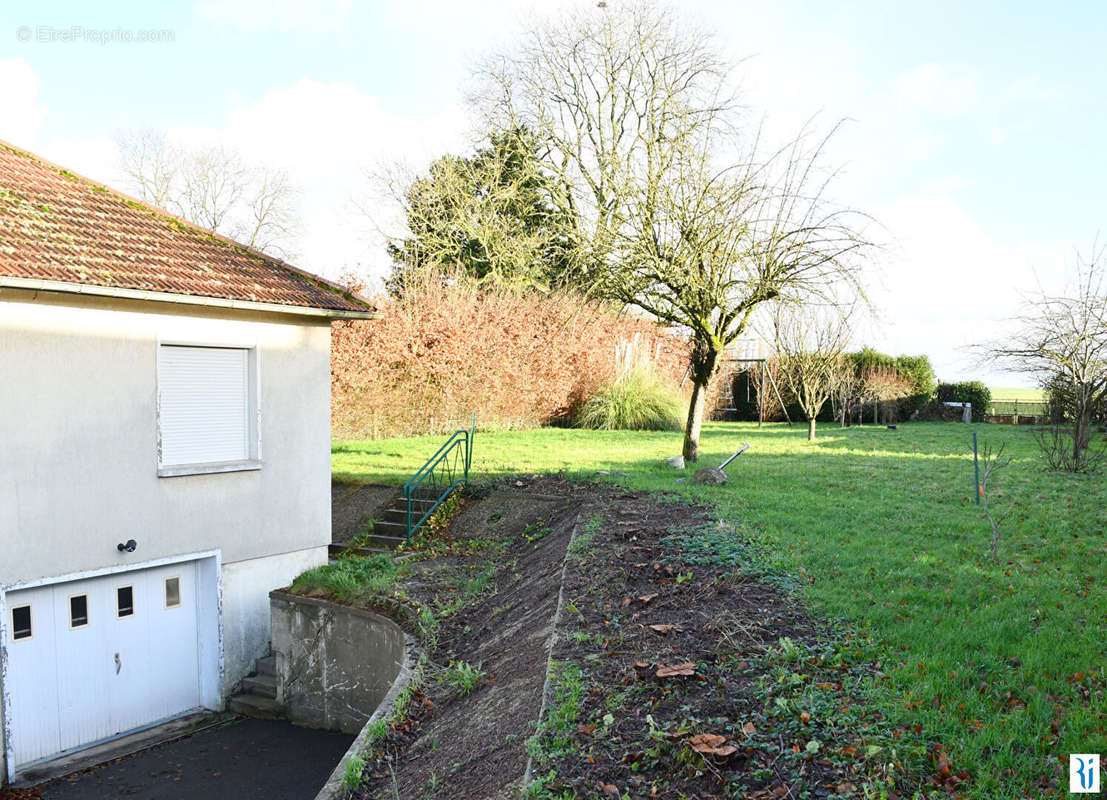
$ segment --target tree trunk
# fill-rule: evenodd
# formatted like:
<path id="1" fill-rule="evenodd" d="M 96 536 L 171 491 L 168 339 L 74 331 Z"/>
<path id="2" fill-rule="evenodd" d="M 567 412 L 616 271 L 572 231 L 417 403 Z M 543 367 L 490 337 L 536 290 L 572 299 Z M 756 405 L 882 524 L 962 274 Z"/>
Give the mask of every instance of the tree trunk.
<path id="1" fill-rule="evenodd" d="M 1074 471 L 1079 471 L 1083 464 L 1083 453 L 1090 443 L 1090 413 L 1084 408 L 1077 411 L 1073 435 L 1073 443 L 1072 462 Z"/>
<path id="2" fill-rule="evenodd" d="M 683 447 L 683 455 L 686 462 L 696 462 L 698 453 L 698 445 L 702 427 L 707 390 L 707 386 L 696 381 L 693 385 Z"/>
<path id="3" fill-rule="evenodd" d="M 683 456 L 686 462 L 696 462 L 698 455 L 698 447 L 705 409 L 707 391 L 716 366 L 718 353 L 715 348 L 696 342 L 691 355 L 691 376 L 693 384 L 683 446 Z"/>
<path id="4" fill-rule="evenodd" d="M 808 441 L 815 441 L 816 437 L 816 419 L 813 417 L 808 420 Z"/>

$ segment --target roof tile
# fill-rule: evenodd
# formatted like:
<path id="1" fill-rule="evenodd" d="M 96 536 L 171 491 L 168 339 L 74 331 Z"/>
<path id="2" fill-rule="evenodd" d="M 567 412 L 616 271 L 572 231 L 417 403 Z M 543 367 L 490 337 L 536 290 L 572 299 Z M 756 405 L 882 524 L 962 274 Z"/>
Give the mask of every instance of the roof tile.
<path id="1" fill-rule="evenodd" d="M 374 310 L 368 302 L 318 277 L 181 220 L 0 142 L 0 276 L 57 281 L 68 283 L 340 311 L 365 312 Z"/>

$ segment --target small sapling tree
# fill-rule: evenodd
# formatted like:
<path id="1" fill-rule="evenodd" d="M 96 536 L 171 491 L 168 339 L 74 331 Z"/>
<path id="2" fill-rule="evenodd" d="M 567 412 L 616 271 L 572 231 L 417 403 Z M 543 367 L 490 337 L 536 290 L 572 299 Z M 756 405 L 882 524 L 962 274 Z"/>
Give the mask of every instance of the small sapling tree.
<path id="1" fill-rule="evenodd" d="M 849 314 L 836 307 L 786 307 L 777 309 L 774 319 L 774 341 L 785 385 L 802 410 L 808 421 L 808 441 L 814 441 L 816 437 L 816 420 L 824 405 L 836 392 L 851 370 L 844 353 L 849 339 Z"/>
<path id="2" fill-rule="evenodd" d="M 1062 386 L 1066 404 L 1065 415 L 1072 424 L 1066 435 L 1050 433 L 1039 437 L 1039 442 L 1052 467 L 1074 472 L 1090 471 L 1100 460 L 1091 443 L 1094 412 L 1107 400 L 1107 272 L 1104 267 L 1105 248 L 1098 248 L 1087 258 L 1078 256 L 1067 287 L 1057 293 L 1040 289 L 1027 296 L 1023 310 L 1016 320 L 1018 327 L 1013 337 L 988 349 L 988 355 L 1006 362 L 1016 370 L 1036 376 L 1044 384 Z M 1068 447 L 1060 447 L 1063 438 Z"/>
<path id="3" fill-rule="evenodd" d="M 981 454 L 981 463 L 982 469 L 979 489 L 983 511 L 991 529 L 990 551 L 993 560 L 997 559 L 998 544 L 1001 537 L 1001 527 L 1003 523 L 1016 507 L 1014 503 L 1009 503 L 1003 511 L 997 513 L 991 504 L 989 494 L 989 485 L 997 472 L 1011 464 L 1011 457 L 1004 457 L 1005 444 L 1001 444 L 998 450 L 993 451 L 990 445 L 985 444 Z"/>

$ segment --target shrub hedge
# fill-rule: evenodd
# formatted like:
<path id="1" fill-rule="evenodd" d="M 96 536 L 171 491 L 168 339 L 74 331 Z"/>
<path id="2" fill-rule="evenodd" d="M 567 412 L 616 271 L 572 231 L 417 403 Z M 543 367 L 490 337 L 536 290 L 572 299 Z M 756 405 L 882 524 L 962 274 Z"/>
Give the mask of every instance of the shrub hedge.
<path id="1" fill-rule="evenodd" d="M 937 389 L 937 401 L 942 402 L 969 402 L 972 406 L 972 418 L 974 422 L 984 421 L 987 407 L 991 400 L 990 390 L 984 383 L 977 381 L 967 381 L 969 382 L 945 383 L 939 383 Z"/>
<path id="2" fill-rule="evenodd" d="M 688 364 L 688 343 L 651 321 L 619 313 L 617 309 L 569 295 L 506 290 L 483 291 L 461 281 L 428 280 L 416 287 L 408 286 L 403 298 L 375 297 L 382 319 L 336 322 L 332 327 L 332 434 L 339 439 L 369 439 L 445 432 L 467 424 L 471 412 L 476 411 L 481 428 L 515 428 L 571 422 L 582 406 L 630 363 L 648 363 L 659 379 L 676 390 Z"/>

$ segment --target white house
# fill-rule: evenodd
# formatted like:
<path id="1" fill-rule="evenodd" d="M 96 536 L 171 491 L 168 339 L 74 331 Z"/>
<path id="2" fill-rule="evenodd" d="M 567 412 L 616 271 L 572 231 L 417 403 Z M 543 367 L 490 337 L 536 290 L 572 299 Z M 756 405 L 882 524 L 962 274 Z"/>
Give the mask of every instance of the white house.
<path id="1" fill-rule="evenodd" d="M 267 594 L 310 566 L 325 563 L 330 539 L 330 320 L 375 316 L 366 301 L 309 274 L 191 225 L 0 142 L 0 775 L 10 780 L 33 764 L 204 708 L 222 709 L 228 690 L 247 673 L 269 642 Z"/>

